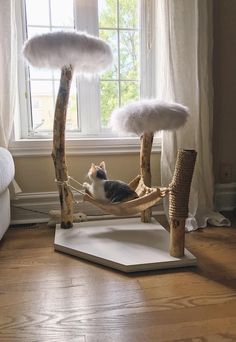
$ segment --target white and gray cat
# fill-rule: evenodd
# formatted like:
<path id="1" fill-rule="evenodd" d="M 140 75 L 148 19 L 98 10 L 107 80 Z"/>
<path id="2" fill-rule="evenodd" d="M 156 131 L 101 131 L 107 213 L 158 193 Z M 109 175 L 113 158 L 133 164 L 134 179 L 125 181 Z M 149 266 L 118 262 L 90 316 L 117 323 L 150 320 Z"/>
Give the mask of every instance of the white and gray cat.
<path id="1" fill-rule="evenodd" d="M 97 165 L 96 166 L 93 162 L 88 172 L 88 176 L 92 184 L 86 183 L 88 182 L 83 183 L 83 186 L 87 192 L 91 194 L 95 199 L 112 202 L 113 203 L 131 200 L 139 197 L 138 196 L 137 193 L 129 187 L 129 185 L 121 181 L 117 180 L 108 180 L 106 170 L 105 163 L 104 161 Z"/>

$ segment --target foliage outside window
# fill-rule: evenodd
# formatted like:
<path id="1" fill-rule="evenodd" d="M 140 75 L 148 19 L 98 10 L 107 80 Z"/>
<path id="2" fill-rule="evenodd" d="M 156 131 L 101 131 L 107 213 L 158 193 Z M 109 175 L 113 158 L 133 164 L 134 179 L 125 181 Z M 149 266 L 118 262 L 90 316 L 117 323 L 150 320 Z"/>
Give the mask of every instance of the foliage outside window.
<path id="1" fill-rule="evenodd" d="M 99 33 L 100 37 L 109 43 L 112 48 L 114 56 L 114 64 L 111 70 L 107 71 L 101 78 L 101 110 L 102 126 L 107 127 L 110 112 L 117 106 L 121 106 L 128 102 L 139 98 L 139 33 L 138 29 L 139 25 L 138 14 L 138 0 L 119 0 L 121 1 L 108 0 L 99 2 Z"/>

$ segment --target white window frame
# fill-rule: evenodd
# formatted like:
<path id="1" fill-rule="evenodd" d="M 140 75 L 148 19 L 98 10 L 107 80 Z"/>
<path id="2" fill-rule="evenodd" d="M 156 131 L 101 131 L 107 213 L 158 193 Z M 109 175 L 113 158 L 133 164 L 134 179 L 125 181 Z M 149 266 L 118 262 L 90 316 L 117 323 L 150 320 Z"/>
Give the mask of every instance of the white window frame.
<path id="1" fill-rule="evenodd" d="M 86 116 L 81 115 L 81 124 L 87 133 L 85 136 L 75 137 L 66 139 L 67 154 L 71 155 L 96 154 L 122 154 L 138 152 L 140 144 L 139 137 L 117 137 L 110 135 L 107 136 L 103 134 L 98 136 L 95 132 L 88 127 L 88 122 L 91 120 L 96 123 L 95 128 L 97 129 L 100 125 L 98 116 L 91 104 L 92 101 L 87 101 L 83 99 L 93 98 L 93 104 L 98 107 L 99 105 L 99 98 L 95 82 L 93 87 L 86 87 L 87 80 L 82 78 L 78 92 L 80 107 L 86 111 Z M 140 71 L 141 93 L 141 98 L 151 98 L 155 96 L 155 36 L 154 32 L 155 28 L 155 0 L 140 0 L 140 22 L 141 28 L 140 45 L 140 56 L 141 60 Z M 21 139 L 21 127 L 27 127 L 27 121 L 23 122 L 25 115 L 20 116 L 20 110 L 28 110 L 29 101 L 27 101 L 25 92 L 19 91 L 19 104 L 16 116 L 14 130 L 10 146 L 11 153 L 15 156 L 23 156 L 50 155 L 52 143 L 51 139 L 41 139 L 37 138 L 25 139 Z M 27 84 L 24 72 L 25 68 L 22 56 L 23 34 L 23 22 L 24 18 L 23 1 L 16 1 L 16 13 L 22 14 L 17 16 L 17 24 L 19 36 L 18 42 L 19 62 L 19 71 L 18 75 L 19 81 L 19 89 L 27 89 Z M 90 12 L 89 4 L 93 4 L 93 14 L 94 12 L 93 24 L 87 22 L 86 16 L 80 16 L 77 12 L 76 18 L 80 20 L 80 27 L 92 34 L 98 34 L 97 13 L 94 9 L 94 4 L 97 1 L 79 0 L 80 4 Z M 161 140 L 159 135 L 154 141 L 153 150 L 160 152 Z M 83 117 L 90 118 L 90 120 L 84 120 Z M 100 82 L 97 77 L 96 82 Z M 91 19 L 91 11 L 89 16 Z"/>

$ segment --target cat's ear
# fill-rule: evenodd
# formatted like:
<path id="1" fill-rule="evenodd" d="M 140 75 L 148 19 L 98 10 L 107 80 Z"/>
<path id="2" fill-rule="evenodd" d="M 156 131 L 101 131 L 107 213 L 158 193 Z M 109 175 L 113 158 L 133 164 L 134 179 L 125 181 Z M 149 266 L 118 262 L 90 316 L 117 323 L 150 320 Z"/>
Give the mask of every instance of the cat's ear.
<path id="1" fill-rule="evenodd" d="M 99 166 L 101 168 L 104 170 L 106 169 L 105 164 L 105 163 L 106 162 L 102 161 Z"/>
<path id="2" fill-rule="evenodd" d="M 91 166 L 92 171 L 96 171 L 96 167 L 94 163 L 92 163 Z"/>

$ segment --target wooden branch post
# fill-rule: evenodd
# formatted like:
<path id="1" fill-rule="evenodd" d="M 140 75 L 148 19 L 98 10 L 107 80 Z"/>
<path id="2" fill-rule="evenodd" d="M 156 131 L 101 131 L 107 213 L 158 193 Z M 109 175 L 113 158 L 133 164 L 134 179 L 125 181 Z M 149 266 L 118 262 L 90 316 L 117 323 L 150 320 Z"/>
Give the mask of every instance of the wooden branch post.
<path id="1" fill-rule="evenodd" d="M 71 66 L 66 66 L 62 68 L 59 90 L 57 97 L 54 120 L 53 135 L 53 145 L 52 156 L 55 168 L 56 181 L 58 186 L 59 196 L 61 208 L 61 228 L 71 228 L 73 225 L 73 197 L 70 189 L 67 183 L 68 179 L 68 175 L 66 163 L 65 150 L 65 135 L 66 117 L 69 98 L 70 89 L 73 71 Z"/>
<path id="2" fill-rule="evenodd" d="M 170 235 L 170 255 L 174 257 L 180 257 L 184 256 L 185 238 L 185 222 L 188 215 L 188 208 L 190 189 L 196 158 L 197 153 L 193 150 L 179 150 L 178 153 L 173 178 L 171 183 L 169 186 L 169 213 Z"/>
<path id="3" fill-rule="evenodd" d="M 151 160 L 150 162 L 152 148 L 153 140 L 153 136 L 154 136 L 153 132 L 144 132 L 141 137 L 140 161 L 140 168 L 141 176 L 143 177 L 144 183 L 146 186 L 151 187 Z M 147 223 L 151 222 L 151 218 L 152 212 L 151 208 L 149 208 L 142 212 L 141 213 L 141 221 Z"/>

